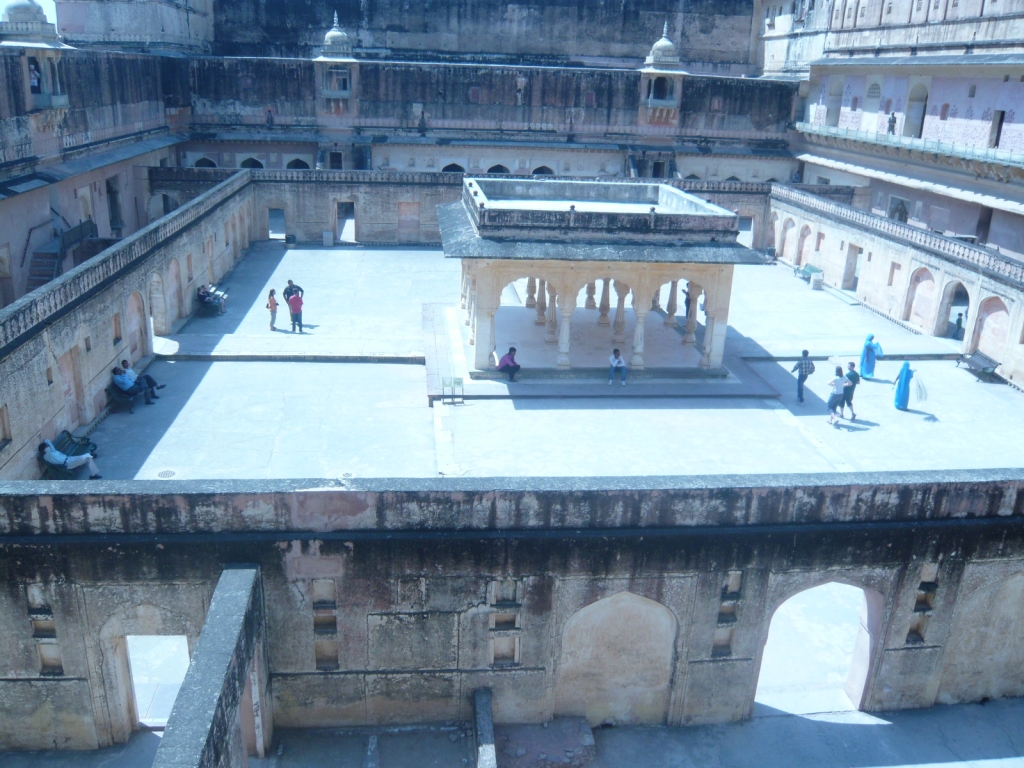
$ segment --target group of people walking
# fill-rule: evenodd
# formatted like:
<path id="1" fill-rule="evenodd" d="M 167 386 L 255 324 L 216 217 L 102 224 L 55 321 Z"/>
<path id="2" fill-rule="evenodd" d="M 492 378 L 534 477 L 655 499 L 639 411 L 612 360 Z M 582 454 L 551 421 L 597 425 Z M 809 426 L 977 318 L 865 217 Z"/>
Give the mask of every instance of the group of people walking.
<path id="1" fill-rule="evenodd" d="M 844 372 L 841 366 L 835 366 L 834 377 L 828 382 L 830 393 L 826 406 L 828 411 L 828 424 L 837 426 L 841 418 L 845 418 L 845 408 L 850 407 L 850 420 L 857 420 L 853 405 L 854 392 L 862 379 L 874 380 L 876 362 L 884 356 L 882 347 L 875 339 L 874 334 L 869 334 L 865 341 L 860 358 L 860 372 L 857 371 L 857 364 L 851 361 L 847 363 L 847 371 Z M 916 372 L 910 368 L 909 362 L 904 361 L 894 385 L 894 406 L 900 410 L 907 410 L 909 405 L 910 385 Z M 801 357 L 793 367 L 792 372 L 797 374 L 797 398 L 799 403 L 804 403 L 804 385 L 808 377 L 816 371 L 808 350 L 803 350 Z M 922 388 L 918 382 L 918 396 L 923 397 Z"/>
<path id="2" fill-rule="evenodd" d="M 304 333 L 302 323 L 302 314 L 304 291 L 302 287 L 295 284 L 289 279 L 282 295 L 285 302 L 288 306 L 291 320 L 291 332 L 295 332 L 297 326 L 299 334 Z M 279 304 L 276 298 L 276 289 L 270 289 L 266 306 L 270 313 L 270 331 L 276 331 L 276 321 Z"/>

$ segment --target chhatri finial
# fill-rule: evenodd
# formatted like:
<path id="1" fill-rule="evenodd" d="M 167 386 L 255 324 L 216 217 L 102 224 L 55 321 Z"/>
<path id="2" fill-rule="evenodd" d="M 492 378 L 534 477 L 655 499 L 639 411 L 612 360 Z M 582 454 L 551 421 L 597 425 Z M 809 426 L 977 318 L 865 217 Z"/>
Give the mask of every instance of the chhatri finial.
<path id="1" fill-rule="evenodd" d="M 667 19 L 664 23 L 663 32 L 663 37 L 667 38 L 668 34 L 668 22 Z"/>
<path id="2" fill-rule="evenodd" d="M 336 10 L 334 13 L 334 21 L 333 19 L 335 29 L 339 28 L 339 23 L 338 14 Z M 667 21 L 666 23 L 666 30 L 667 28 Z"/>

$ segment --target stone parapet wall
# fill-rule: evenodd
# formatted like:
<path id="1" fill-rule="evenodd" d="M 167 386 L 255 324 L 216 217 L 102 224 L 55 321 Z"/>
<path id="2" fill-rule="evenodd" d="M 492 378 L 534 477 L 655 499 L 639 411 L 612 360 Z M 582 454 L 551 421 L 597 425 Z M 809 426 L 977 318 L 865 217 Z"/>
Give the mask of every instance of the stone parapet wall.
<path id="1" fill-rule="evenodd" d="M 14 650 L 0 661 L 0 695 L 5 713 L 0 745 L 52 747 L 51 732 L 73 734 L 62 746 L 82 748 L 125 741 L 132 725 L 117 648 L 127 634 L 184 634 L 200 666 L 200 628 L 213 623 L 215 585 L 228 563 L 253 563 L 262 572 L 269 682 L 267 728 L 387 725 L 470 718 L 473 690 L 491 688 L 495 722 L 541 722 L 560 715 L 584 715 L 595 725 L 725 722 L 750 716 L 772 615 L 787 598 L 823 583 L 838 582 L 864 588 L 868 607 L 864 625 L 865 666 L 857 704 L 869 712 L 1024 693 L 1024 640 L 1006 624 L 1007 609 L 1024 577 L 1024 516 L 1018 492 L 1024 473 L 1009 471 L 667 478 L 169 482 L 97 483 L 80 492 L 56 483 L 10 483 L 0 486 L 5 526 L 0 538 L 0 641 Z M 34 652 L 28 594 L 52 612 L 64 674 L 42 677 Z M 639 630 L 616 651 L 623 615 Z M 51 708 L 51 721 L 38 720 L 44 705 L 62 698 L 68 705 Z M 210 691 L 227 677 L 209 676 Z M 735 612 L 721 619 L 725 599 Z M 633 695 L 651 705 L 635 709 Z"/>

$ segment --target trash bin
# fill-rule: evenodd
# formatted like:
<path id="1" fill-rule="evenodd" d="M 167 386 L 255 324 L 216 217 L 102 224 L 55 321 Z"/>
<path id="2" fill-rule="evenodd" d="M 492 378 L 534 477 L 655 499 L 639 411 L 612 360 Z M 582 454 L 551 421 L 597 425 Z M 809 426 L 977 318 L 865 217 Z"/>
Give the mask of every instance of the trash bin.
<path id="1" fill-rule="evenodd" d="M 810 281 L 810 286 L 812 290 L 823 290 L 823 273 L 816 273 L 811 276 Z"/>
<path id="2" fill-rule="evenodd" d="M 286 245 L 296 245 L 296 236 L 293 234 L 286 234 L 285 241 Z"/>
<path id="3" fill-rule="evenodd" d="M 323 231 L 322 234 L 323 247 L 332 247 L 334 243 L 333 232 L 331 231 Z"/>

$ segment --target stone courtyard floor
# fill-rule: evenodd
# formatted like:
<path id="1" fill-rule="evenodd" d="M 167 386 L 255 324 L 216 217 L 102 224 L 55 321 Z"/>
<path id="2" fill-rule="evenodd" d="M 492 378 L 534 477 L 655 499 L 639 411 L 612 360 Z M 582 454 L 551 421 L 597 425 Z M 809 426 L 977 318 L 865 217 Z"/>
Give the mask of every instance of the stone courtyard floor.
<path id="1" fill-rule="evenodd" d="M 500 398 L 429 408 L 427 394 L 423 305 L 458 307 L 459 265 L 432 248 L 293 248 L 258 242 L 222 283 L 230 295 L 225 316 L 191 318 L 174 336 L 156 339 L 159 357 L 148 372 L 166 386 L 157 404 L 110 414 L 93 432 L 104 477 L 126 479 L 496 476 L 593 476 L 819 472 L 1012 467 L 1024 464 L 1024 395 L 1010 386 L 983 383 L 945 357 L 957 353 L 960 342 L 914 334 L 840 295 L 812 291 L 785 267 L 739 267 L 735 279 L 726 354 L 742 355 L 765 397 L 703 397 L 701 385 L 633 380 L 625 387 L 582 381 L 479 382 Z M 858 420 L 827 426 L 825 408 L 831 366 L 856 359 L 866 334 L 874 332 L 891 358 L 879 363 L 876 381 L 862 383 L 855 396 Z M 307 333 L 271 332 L 265 302 L 269 287 L 282 291 L 289 277 L 305 289 Z M 892 383 L 905 355 L 931 357 L 911 362 L 929 397 L 902 413 L 892 406 Z M 796 401 L 791 359 L 805 346 L 819 359 L 803 405 Z M 678 329 L 664 328 L 661 314 L 649 313 L 650 334 L 680 340 Z M 449 322 L 461 334 L 461 313 L 453 309 Z M 689 386 L 686 397 L 664 396 Z M 281 311 L 277 328 L 287 327 Z M 506 296 L 514 312 L 516 297 Z"/>

